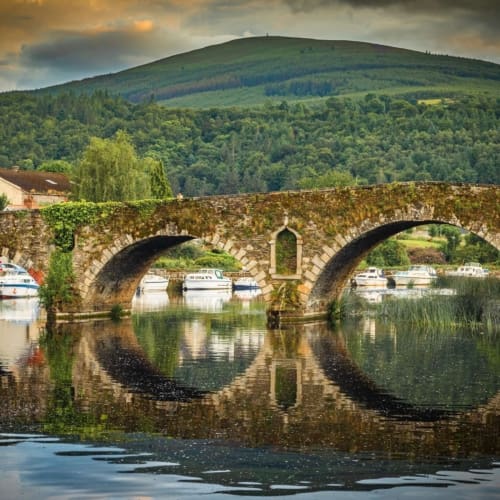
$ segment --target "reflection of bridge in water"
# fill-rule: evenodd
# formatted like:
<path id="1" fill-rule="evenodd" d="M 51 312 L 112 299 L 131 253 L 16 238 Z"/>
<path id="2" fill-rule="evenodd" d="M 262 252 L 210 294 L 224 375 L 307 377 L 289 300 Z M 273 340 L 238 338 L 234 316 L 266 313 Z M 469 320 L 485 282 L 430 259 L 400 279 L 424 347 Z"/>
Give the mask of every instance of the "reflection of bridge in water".
<path id="1" fill-rule="evenodd" d="M 288 447 L 319 446 L 352 451 L 382 450 L 401 453 L 416 452 L 432 455 L 483 452 L 495 453 L 499 449 L 500 393 L 483 405 L 465 412 L 452 412 L 439 408 L 424 408 L 412 405 L 385 392 L 364 374 L 351 360 L 340 335 L 334 336 L 318 324 L 297 327 L 283 336 L 278 332 L 269 332 L 252 364 L 228 385 L 215 392 L 205 392 L 164 376 L 147 360 L 134 334 L 130 323 L 126 322 L 118 325 L 108 324 L 98 332 L 88 326 L 83 326 L 76 353 L 73 380 L 77 402 L 96 414 L 105 414 L 119 427 L 130 430 L 138 419 L 146 419 L 155 431 L 164 432 L 173 437 L 210 438 L 223 438 L 251 445 L 278 445 Z"/>

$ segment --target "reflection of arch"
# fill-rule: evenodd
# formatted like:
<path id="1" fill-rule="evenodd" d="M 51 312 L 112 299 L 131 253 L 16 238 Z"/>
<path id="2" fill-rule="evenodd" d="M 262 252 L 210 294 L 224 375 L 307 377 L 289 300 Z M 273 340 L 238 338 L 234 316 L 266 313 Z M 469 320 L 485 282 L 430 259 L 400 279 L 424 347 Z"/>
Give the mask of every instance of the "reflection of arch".
<path id="1" fill-rule="evenodd" d="M 299 233 L 288 226 L 288 220 L 285 216 L 285 224 L 272 234 L 269 242 L 270 246 L 270 266 L 269 273 L 272 278 L 283 279 L 289 279 L 293 280 L 301 278 L 303 244 L 303 240 Z M 290 270 L 290 272 L 280 273 L 280 265 L 278 253 L 278 248 L 282 237 L 288 238 L 288 235 L 292 235 L 289 241 L 295 243 L 295 247 L 292 255 L 295 259 L 295 268 Z M 291 268 L 291 265 L 287 264 L 284 268 Z"/>
<path id="2" fill-rule="evenodd" d="M 340 391 L 361 406 L 369 410 L 374 410 L 385 417 L 396 418 L 402 421 L 411 421 L 430 422 L 449 418 L 458 412 L 432 408 L 422 408 L 402 400 L 388 393 L 383 389 L 377 386 L 371 379 L 367 377 L 349 357 L 333 336 L 321 337 L 321 352 L 315 354 L 326 377 L 339 387 Z"/>
<path id="3" fill-rule="evenodd" d="M 275 443 L 296 446 L 322 444 L 340 449 L 383 450 L 406 453 L 415 446 L 425 451 L 426 455 L 459 452 L 466 441 L 470 449 L 485 453 L 485 447 L 495 447 L 497 432 L 497 417 L 500 413 L 499 393 L 484 405 L 466 412 L 448 413 L 409 404 L 385 393 L 350 360 L 341 338 L 337 344 L 332 339 L 332 332 L 321 324 L 296 327 L 297 339 L 296 347 L 285 356 L 283 350 L 277 349 L 276 333 L 269 332 L 253 362 L 229 384 L 214 392 L 192 394 L 170 392 L 155 394 L 156 388 L 148 382 L 155 381 L 157 375 L 152 365 L 141 368 L 148 376 L 136 383 L 135 370 L 127 376 L 127 363 L 117 372 L 122 354 L 135 357 L 134 365 L 147 359 L 135 338 L 130 321 L 118 325 L 106 323 L 105 331 L 97 331 L 86 325 L 77 350 L 73 372 L 75 392 L 90 411 L 100 411 L 99 401 L 109 396 L 116 410 L 110 417 L 127 423 L 134 420 L 135 412 L 141 416 L 146 414 L 153 428 L 163 433 L 168 428 L 169 435 L 198 438 L 225 438 L 254 445 Z M 282 361 L 293 370 L 293 363 L 297 361 L 297 394 L 296 405 L 284 405 L 272 397 L 272 372 L 276 364 Z M 345 426 L 350 431 L 348 440 L 338 427 Z M 352 376 L 360 383 L 360 390 L 353 390 Z M 337 357 L 328 367 L 325 362 L 332 356 Z M 485 442 L 484 435 L 495 437 Z M 187 388 L 179 384 L 174 390 Z M 428 439 L 421 439 L 424 431 Z"/>
<path id="4" fill-rule="evenodd" d="M 91 347 L 86 343 L 85 348 L 87 357 L 92 350 L 94 358 L 113 381 L 131 392 L 144 395 L 157 401 L 170 401 L 177 402 L 202 398 L 205 392 L 182 384 L 173 379 L 165 376 L 151 364 L 140 348 L 136 349 L 123 342 L 121 337 L 115 335 L 117 330 L 113 330 L 107 335 L 92 339 L 94 343 Z M 126 365 L 126 370 L 122 369 Z"/>

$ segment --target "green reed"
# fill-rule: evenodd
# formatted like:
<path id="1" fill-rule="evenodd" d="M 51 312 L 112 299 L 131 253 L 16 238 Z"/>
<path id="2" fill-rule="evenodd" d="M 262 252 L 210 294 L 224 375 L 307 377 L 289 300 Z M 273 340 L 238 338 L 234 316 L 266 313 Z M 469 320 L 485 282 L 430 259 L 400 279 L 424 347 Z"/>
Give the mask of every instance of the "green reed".
<path id="1" fill-rule="evenodd" d="M 500 280 L 492 278 L 481 279 L 473 278 L 450 278 L 442 278 L 438 286 L 453 289 L 453 295 L 428 294 L 420 298 L 391 298 L 377 305 L 376 310 L 378 315 L 396 322 L 404 322 L 421 326 L 430 326 L 440 328 L 456 328 L 466 326 L 471 329 L 491 332 L 500 330 Z"/>

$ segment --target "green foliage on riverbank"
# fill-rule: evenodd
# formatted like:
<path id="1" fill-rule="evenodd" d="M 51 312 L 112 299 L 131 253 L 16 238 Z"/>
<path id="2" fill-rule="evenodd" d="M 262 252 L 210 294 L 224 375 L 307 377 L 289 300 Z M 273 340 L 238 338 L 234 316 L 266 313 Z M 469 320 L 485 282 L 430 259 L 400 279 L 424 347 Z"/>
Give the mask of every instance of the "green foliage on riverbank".
<path id="1" fill-rule="evenodd" d="M 241 265 L 235 258 L 223 251 L 216 249 L 209 249 L 198 243 L 194 243 L 188 242 L 170 249 L 155 263 L 155 267 L 165 269 L 174 270 L 196 270 L 202 268 L 217 268 L 228 272 L 241 270 Z"/>
<path id="2" fill-rule="evenodd" d="M 384 298 L 380 304 L 369 304 L 361 297 L 353 293 L 345 294 L 336 305 L 337 319 L 366 314 L 377 317 L 392 323 L 410 324 L 414 326 L 428 329 L 449 330 L 467 326 L 470 330 L 481 333 L 500 333 L 500 280 L 493 278 L 478 279 L 474 278 L 440 277 L 439 287 L 452 290 L 451 294 L 443 294 L 430 292 L 419 297 L 415 296 L 401 297 L 389 296 Z"/>
<path id="3" fill-rule="evenodd" d="M 49 315 L 56 311 L 60 311 L 65 306 L 69 304 L 74 304 L 76 295 L 74 292 L 75 282 L 75 278 L 72 266 L 72 253 L 59 250 L 55 250 L 51 255 L 48 272 L 44 282 L 39 289 L 39 293 L 40 301 L 47 311 Z"/>

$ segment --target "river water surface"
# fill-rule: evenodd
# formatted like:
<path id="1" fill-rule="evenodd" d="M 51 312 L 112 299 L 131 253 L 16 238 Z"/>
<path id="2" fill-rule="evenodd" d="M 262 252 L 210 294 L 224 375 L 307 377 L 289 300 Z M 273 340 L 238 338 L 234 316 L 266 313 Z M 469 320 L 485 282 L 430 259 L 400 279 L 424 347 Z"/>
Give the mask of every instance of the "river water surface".
<path id="1" fill-rule="evenodd" d="M 264 305 L 258 297 L 200 292 L 170 298 L 165 294 L 147 294 L 135 299 L 133 316 L 116 323 L 108 321 L 62 326 L 48 334 L 38 319 L 37 300 L 0 301 L 0 499 L 161 498 L 292 496 L 308 499 L 430 498 L 500 499 L 500 336 L 454 329 L 434 331 L 415 329 L 365 316 L 330 327 L 323 322 L 267 331 Z"/>

